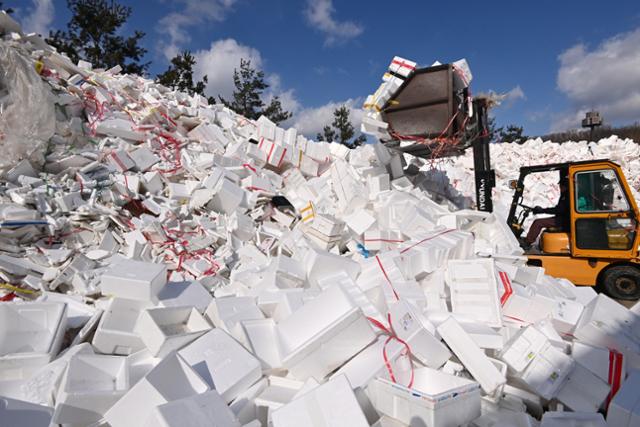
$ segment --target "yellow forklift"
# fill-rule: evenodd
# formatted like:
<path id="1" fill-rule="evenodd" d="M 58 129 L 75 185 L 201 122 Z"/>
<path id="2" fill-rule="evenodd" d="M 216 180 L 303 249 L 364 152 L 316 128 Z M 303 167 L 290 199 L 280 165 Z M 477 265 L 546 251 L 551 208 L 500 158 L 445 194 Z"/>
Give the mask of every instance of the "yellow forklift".
<path id="1" fill-rule="evenodd" d="M 596 160 L 579 162 L 521 167 L 519 179 L 509 182 L 514 194 L 507 222 L 514 234 L 522 242 L 526 218 L 542 209 L 523 205 L 526 177 L 538 173 L 558 172 L 567 207 L 557 222 L 564 226 L 547 228 L 541 234 L 539 247 L 528 247 L 522 243 L 529 265 L 544 267 L 548 275 L 566 278 L 578 285 L 596 286 L 614 298 L 632 300 L 640 298 L 639 217 L 638 208 L 620 166 L 608 160 Z M 390 148 L 422 158 L 430 159 L 462 154 L 466 149 L 473 149 L 477 209 L 489 212 L 493 210 L 491 196 L 495 181 L 495 174 L 491 168 L 490 153 L 491 137 L 488 131 L 488 99 L 471 98 L 468 84 L 451 63 L 437 66 L 417 69 L 406 79 L 400 88 L 386 103 L 380 112 L 382 120 L 387 123 L 390 139 L 381 141 Z"/>

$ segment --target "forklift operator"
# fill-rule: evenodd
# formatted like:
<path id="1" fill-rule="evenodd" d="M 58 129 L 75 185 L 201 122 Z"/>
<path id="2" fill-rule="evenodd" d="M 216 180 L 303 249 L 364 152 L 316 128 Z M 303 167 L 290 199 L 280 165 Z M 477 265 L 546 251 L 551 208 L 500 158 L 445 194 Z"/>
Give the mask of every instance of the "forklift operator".
<path id="1" fill-rule="evenodd" d="M 560 228 L 562 230 L 566 230 L 570 227 L 569 220 L 569 198 L 567 180 L 567 176 L 561 176 L 559 181 L 560 191 L 560 197 L 556 207 L 546 208 L 536 207 L 531 211 L 535 214 L 553 214 L 553 217 L 535 219 L 531 225 L 526 237 L 525 242 L 529 245 L 533 245 L 543 229 L 554 227 Z"/>

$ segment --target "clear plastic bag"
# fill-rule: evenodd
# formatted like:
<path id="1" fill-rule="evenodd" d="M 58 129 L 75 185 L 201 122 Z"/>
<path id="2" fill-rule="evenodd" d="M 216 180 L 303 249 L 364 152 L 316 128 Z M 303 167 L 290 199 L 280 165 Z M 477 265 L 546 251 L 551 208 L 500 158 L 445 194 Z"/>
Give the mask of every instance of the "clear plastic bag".
<path id="1" fill-rule="evenodd" d="M 11 167 L 21 160 L 27 158 L 35 165 L 42 162 L 46 144 L 55 132 L 55 108 L 51 90 L 36 72 L 32 60 L 22 54 L 8 42 L 0 42 L 0 149 L 2 153 L 0 157 L 0 171 L 4 171 Z"/>

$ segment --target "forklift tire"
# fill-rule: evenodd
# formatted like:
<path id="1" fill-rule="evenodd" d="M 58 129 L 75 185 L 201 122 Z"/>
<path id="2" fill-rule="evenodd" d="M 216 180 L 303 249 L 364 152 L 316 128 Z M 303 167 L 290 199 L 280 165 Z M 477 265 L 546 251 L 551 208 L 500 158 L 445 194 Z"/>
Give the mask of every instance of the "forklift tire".
<path id="1" fill-rule="evenodd" d="M 602 285 L 606 294 L 615 299 L 626 300 L 636 300 L 640 298 L 640 269 L 632 266 L 624 265 L 622 266 L 616 266 L 609 269 L 604 272 L 602 278 Z"/>

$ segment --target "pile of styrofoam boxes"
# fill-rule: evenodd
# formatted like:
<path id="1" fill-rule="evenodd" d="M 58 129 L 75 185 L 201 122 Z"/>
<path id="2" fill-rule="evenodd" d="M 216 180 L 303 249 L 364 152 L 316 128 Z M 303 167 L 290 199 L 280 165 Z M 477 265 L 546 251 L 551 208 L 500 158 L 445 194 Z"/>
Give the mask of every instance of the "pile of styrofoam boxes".
<path id="1" fill-rule="evenodd" d="M 350 151 L 341 145 L 311 142 L 292 129 L 284 130 L 264 117 L 252 122 L 219 105 L 209 106 L 203 98 L 174 91 L 137 76 L 121 75 L 118 69 L 94 70 L 86 63 L 74 64 L 48 47 L 37 36 L 20 34 L 10 17 L 0 13 L 1 47 L 14 50 L 39 71 L 60 114 L 45 157 L 24 159 L 2 174 L 0 201 L 0 425 L 147 426 L 219 425 L 228 426 L 508 426 L 605 425 L 630 426 L 639 424 L 640 306 L 629 309 L 592 290 L 546 276 L 541 268 L 527 267 L 517 242 L 500 216 L 470 211 L 453 211 L 435 202 L 405 175 L 402 158 L 376 143 Z M 404 75 L 405 60 L 395 58 L 387 82 Z"/>

